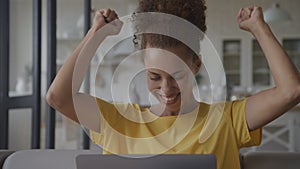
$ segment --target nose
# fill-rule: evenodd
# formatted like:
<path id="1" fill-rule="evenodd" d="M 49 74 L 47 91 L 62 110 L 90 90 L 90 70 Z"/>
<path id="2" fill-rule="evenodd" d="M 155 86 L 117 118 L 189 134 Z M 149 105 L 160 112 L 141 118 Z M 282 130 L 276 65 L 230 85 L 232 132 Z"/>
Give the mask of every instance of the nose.
<path id="1" fill-rule="evenodd" d="M 172 78 L 167 78 L 163 80 L 162 79 L 161 87 L 161 91 L 165 94 L 172 94 L 172 90 L 174 89 L 176 83 L 174 79 Z"/>

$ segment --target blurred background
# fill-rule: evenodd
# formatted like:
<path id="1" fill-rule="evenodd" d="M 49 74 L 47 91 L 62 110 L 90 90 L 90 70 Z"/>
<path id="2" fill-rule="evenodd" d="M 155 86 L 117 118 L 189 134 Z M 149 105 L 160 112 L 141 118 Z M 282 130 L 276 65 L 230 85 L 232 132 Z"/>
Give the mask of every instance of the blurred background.
<path id="1" fill-rule="evenodd" d="M 51 57 L 55 57 L 55 63 L 51 62 L 56 70 L 51 69 L 52 73 L 58 70 L 82 39 L 85 33 L 84 8 L 86 1 L 82 0 L 57 0 L 54 8 L 49 1 L 41 0 L 40 13 L 37 15 L 41 18 L 40 47 L 40 77 L 35 77 L 36 66 L 34 56 L 35 49 L 34 40 L 36 35 L 34 31 L 34 5 L 37 0 L 5 0 L 1 6 L 8 4 L 8 12 L 4 15 L 1 11 L 1 70 L 0 149 L 7 148 L 17 150 L 36 148 L 74 149 L 91 148 L 98 148 L 92 144 L 88 147 L 81 127 L 57 113 L 53 116 L 47 115 L 50 109 L 44 100 L 50 76 L 49 68 Z M 252 35 L 239 29 L 236 20 L 236 16 L 240 8 L 254 4 L 262 7 L 267 20 L 276 36 L 296 65 L 300 70 L 300 13 L 299 9 L 300 1 L 296 0 L 266 0 L 262 1 L 230 0 L 223 1 L 209 0 L 207 4 L 207 36 L 212 43 L 224 67 L 226 76 L 226 83 L 220 82 L 218 86 L 209 84 L 209 78 L 204 66 L 197 77 L 197 83 L 196 87 L 200 92 L 199 101 L 210 102 L 212 98 L 210 93 L 214 90 L 217 94 L 216 100 L 224 98 L 228 100 L 240 99 L 275 85 L 263 54 L 257 42 Z M 142 59 L 136 58 L 127 65 L 119 65 L 121 61 L 133 51 L 132 39 L 127 39 L 112 50 L 98 68 L 101 51 L 96 54 L 90 66 L 90 79 L 85 84 L 84 89 L 111 102 L 110 84 L 121 87 L 123 79 L 128 77 L 132 70 L 132 65 L 142 65 Z M 241 150 L 242 152 L 266 150 L 300 152 L 300 108 L 297 106 L 277 120 L 265 127 L 263 131 L 263 142 L 261 146 Z M 138 0 L 91 0 L 90 5 L 90 15 L 92 19 L 94 9 L 110 8 L 115 9 L 120 17 L 130 15 L 135 10 Z M 144 88 L 138 87 L 145 85 L 142 72 L 135 77 L 130 87 L 131 100 L 146 106 L 149 98 L 140 97 L 146 92 Z M 35 109 L 26 107 L 26 103 L 29 103 L 32 95 L 37 96 L 36 104 L 41 104 Z M 56 7 L 56 23 L 49 21 L 49 11 Z M 112 78 L 114 72 L 118 66 L 122 66 L 124 75 Z M 36 93 L 36 88 L 34 78 L 40 82 L 40 91 Z M 21 106 L 9 106 L 20 98 Z M 122 96 L 128 96 L 120 94 L 120 98 L 114 98 L 119 101 L 125 100 Z M 55 34 L 48 33 L 56 27 Z M 9 65 L 5 66 L 4 61 L 8 61 Z M 55 41 L 49 41 L 51 36 Z"/>

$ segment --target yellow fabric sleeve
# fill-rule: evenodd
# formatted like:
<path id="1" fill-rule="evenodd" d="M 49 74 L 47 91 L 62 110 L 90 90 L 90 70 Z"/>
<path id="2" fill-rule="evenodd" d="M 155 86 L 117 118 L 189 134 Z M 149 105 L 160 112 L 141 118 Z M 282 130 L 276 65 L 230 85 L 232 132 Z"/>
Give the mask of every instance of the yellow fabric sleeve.
<path id="1" fill-rule="evenodd" d="M 246 147 L 259 145 L 261 144 L 262 136 L 262 129 L 260 128 L 256 130 L 250 132 L 248 128 L 248 126 L 246 118 L 246 114 L 245 109 L 247 101 L 247 97 L 246 99 L 235 101 L 232 102 L 232 109 L 231 114 L 234 130 L 235 128 L 235 130 L 239 148 Z"/>

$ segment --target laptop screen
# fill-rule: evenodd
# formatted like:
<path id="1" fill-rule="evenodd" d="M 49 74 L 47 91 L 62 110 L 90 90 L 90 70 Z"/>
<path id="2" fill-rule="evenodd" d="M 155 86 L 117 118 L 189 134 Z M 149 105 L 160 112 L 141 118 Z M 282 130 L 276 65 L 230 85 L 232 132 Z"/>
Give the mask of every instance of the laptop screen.
<path id="1" fill-rule="evenodd" d="M 150 157 L 144 157 L 141 154 L 141 158 L 136 158 L 138 155 L 134 155 L 135 158 L 130 158 L 127 154 L 126 157 L 119 155 L 112 155 L 90 154 L 82 154 L 77 156 L 76 161 L 77 169 L 217 169 L 216 158 L 214 155 L 208 154 L 202 155 L 204 154 L 176 154 L 172 155 L 168 154 L 158 155 Z"/>

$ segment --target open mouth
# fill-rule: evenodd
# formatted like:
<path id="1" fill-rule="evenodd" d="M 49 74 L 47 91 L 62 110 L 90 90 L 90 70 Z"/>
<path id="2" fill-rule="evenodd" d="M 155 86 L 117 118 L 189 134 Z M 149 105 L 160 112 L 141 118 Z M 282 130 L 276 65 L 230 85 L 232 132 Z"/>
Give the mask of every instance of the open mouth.
<path id="1" fill-rule="evenodd" d="M 167 96 L 163 95 L 159 95 L 161 99 L 161 100 L 164 104 L 169 105 L 176 103 L 180 97 L 180 93 L 179 93 L 176 95 Z"/>

